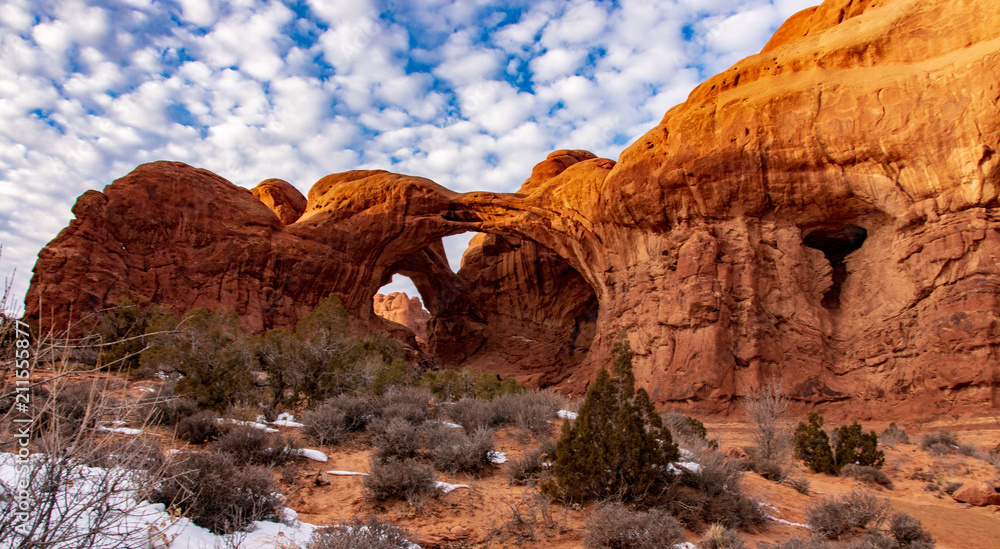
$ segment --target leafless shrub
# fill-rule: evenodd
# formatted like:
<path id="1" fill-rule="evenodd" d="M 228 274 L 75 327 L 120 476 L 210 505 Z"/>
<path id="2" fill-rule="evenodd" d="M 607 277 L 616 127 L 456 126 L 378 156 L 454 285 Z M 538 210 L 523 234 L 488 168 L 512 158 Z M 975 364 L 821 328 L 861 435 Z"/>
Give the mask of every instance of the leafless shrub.
<path id="1" fill-rule="evenodd" d="M 175 507 L 194 522 L 218 534 L 229 534 L 243 529 L 255 520 L 275 520 L 280 504 L 269 468 L 251 466 L 239 467 L 228 454 L 187 453 L 168 460 L 165 480 L 157 484 L 150 494 L 151 501 Z"/>
<path id="2" fill-rule="evenodd" d="M 521 545 L 539 540 L 541 535 L 548 536 L 566 531 L 567 511 L 563 506 L 562 515 L 558 517 L 553 514 L 553 508 L 548 497 L 536 490 L 532 490 L 519 497 L 502 497 L 497 505 L 497 513 L 489 519 L 489 527 L 492 537 L 499 540 L 510 541 L 517 545 Z"/>
<path id="3" fill-rule="evenodd" d="M 475 398 L 463 398 L 448 405 L 447 411 L 450 418 L 456 423 L 460 425 L 469 433 L 482 428 L 493 428 L 500 424 L 496 414 L 496 407 L 493 401 Z"/>
<path id="4" fill-rule="evenodd" d="M 375 405 L 381 410 L 381 415 L 386 418 L 400 417 L 413 424 L 420 424 L 431 418 L 433 395 L 429 390 L 421 388 L 394 386 L 387 390 Z"/>
<path id="5" fill-rule="evenodd" d="M 949 495 L 952 495 L 956 491 L 964 485 L 960 482 L 949 482 L 940 489 Z"/>
<path id="6" fill-rule="evenodd" d="M 182 419 L 178 424 L 176 430 L 176 437 L 194 444 L 202 444 L 219 438 L 230 425 L 221 423 L 213 412 L 206 410 Z"/>
<path id="7" fill-rule="evenodd" d="M 808 511 L 808 524 L 813 531 L 829 539 L 839 539 L 847 534 L 866 529 L 876 530 L 883 525 L 888 517 L 888 504 L 880 500 L 872 493 L 863 491 L 852 491 L 838 500 L 826 498 Z"/>
<path id="8" fill-rule="evenodd" d="M 400 417 L 395 417 L 388 421 L 386 426 L 379 428 L 372 441 L 375 447 L 374 458 L 380 461 L 386 461 L 392 459 L 404 460 L 416 457 L 421 448 L 421 434 L 418 427 Z"/>
<path id="9" fill-rule="evenodd" d="M 356 517 L 346 524 L 325 528 L 316 533 L 310 545 L 310 549 L 408 549 L 414 545 L 408 540 L 410 534 L 404 529 L 380 517 L 373 515 L 363 517 Z"/>
<path id="10" fill-rule="evenodd" d="M 536 391 L 521 393 L 500 395 L 494 399 L 497 417 L 506 418 L 518 429 L 529 432 L 536 436 L 541 436 L 550 433 L 552 428 L 550 422 L 564 405 L 566 400 L 560 395 L 549 391 Z"/>
<path id="11" fill-rule="evenodd" d="M 391 459 L 387 461 L 380 461 L 372 459 L 369 475 L 363 478 L 363 496 L 368 503 L 381 503 L 395 499 L 404 500 L 415 506 L 419 505 L 423 499 L 432 494 L 435 489 L 435 484 L 432 467 L 415 460 L 403 460 Z"/>
<path id="12" fill-rule="evenodd" d="M 879 442 L 884 445 L 891 447 L 901 443 L 905 444 L 909 444 L 910 440 L 906 432 L 895 423 L 891 423 L 879 436 Z"/>
<path id="13" fill-rule="evenodd" d="M 702 528 L 701 524 L 719 523 L 729 528 L 750 529 L 762 526 L 766 521 L 766 516 L 757 503 L 742 492 L 741 485 L 741 471 L 737 463 L 727 460 L 717 451 L 704 452 L 698 459 L 701 466 L 697 471 L 684 470 L 680 475 L 668 494 L 664 495 L 666 508 L 689 528 L 696 530 Z"/>
<path id="14" fill-rule="evenodd" d="M 751 436 L 758 450 L 760 459 L 775 462 L 780 464 L 786 461 L 790 453 L 791 431 L 788 419 L 788 400 L 783 395 L 780 381 L 773 379 L 760 388 L 751 392 L 745 400 L 745 417 L 750 426 Z"/>
<path id="15" fill-rule="evenodd" d="M 431 450 L 431 458 L 435 469 L 454 473 L 461 472 L 477 475 L 482 473 L 493 465 L 490 459 L 494 443 L 494 430 L 481 428 L 469 434 L 458 430 L 453 430 L 445 435 Z"/>
<path id="16" fill-rule="evenodd" d="M 330 445 L 336 445 L 342 442 L 348 435 L 346 412 L 340 408 L 328 403 L 323 403 L 316 408 L 305 412 L 301 420 L 304 426 L 302 431 L 304 435 L 317 444 L 325 446 Z"/>
<path id="17" fill-rule="evenodd" d="M 584 538 L 586 547 L 593 549 L 667 549 L 683 541 L 683 528 L 678 520 L 661 510 L 636 511 L 618 503 L 606 503 L 591 514 L 586 523 Z"/>
<path id="18" fill-rule="evenodd" d="M 852 464 L 847 464 L 841 470 L 841 475 L 848 477 L 855 478 L 864 482 L 879 485 L 893 490 L 893 482 L 885 472 L 881 469 L 869 466 L 864 466 Z"/>
<path id="19" fill-rule="evenodd" d="M 149 423 L 159 425 L 175 425 L 185 418 L 198 413 L 197 403 L 189 398 L 179 397 L 173 393 L 173 384 L 168 382 L 153 392 L 146 393 L 139 400 L 137 410 L 141 417 L 149 419 Z"/>
<path id="20" fill-rule="evenodd" d="M 512 484 L 519 485 L 534 484 L 543 477 L 545 471 L 544 462 L 554 459 L 555 452 L 555 441 L 548 438 L 543 444 L 525 452 L 521 455 L 509 461 L 507 465 L 508 476 Z"/>
<path id="21" fill-rule="evenodd" d="M 936 433 L 924 435 L 921 442 L 921 448 L 937 455 L 956 453 L 959 448 L 958 438 L 952 431 L 942 430 Z"/>
<path id="22" fill-rule="evenodd" d="M 236 463 L 241 464 L 271 466 L 282 464 L 291 459 L 299 445 L 291 438 L 277 433 L 267 432 L 250 425 L 235 425 L 220 437 L 215 447 L 217 451 L 230 455 Z"/>

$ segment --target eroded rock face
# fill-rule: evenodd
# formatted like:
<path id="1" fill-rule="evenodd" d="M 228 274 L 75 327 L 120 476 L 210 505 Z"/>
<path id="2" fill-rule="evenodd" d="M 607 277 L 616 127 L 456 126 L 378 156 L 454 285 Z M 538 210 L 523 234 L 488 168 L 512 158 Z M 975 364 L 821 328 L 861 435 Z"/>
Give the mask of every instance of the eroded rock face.
<path id="1" fill-rule="evenodd" d="M 394 292 L 387 295 L 376 294 L 373 299 L 373 306 L 375 314 L 385 319 L 402 325 L 408 328 L 419 338 L 423 340 L 427 340 L 427 324 L 431 317 L 430 313 L 424 309 L 419 297 L 409 297 L 406 293 Z"/>
<path id="2" fill-rule="evenodd" d="M 289 324 L 331 292 L 363 323 L 378 324 L 371 297 L 397 271 L 413 277 L 431 314 L 428 341 L 447 365 L 480 364 L 579 392 L 607 361 L 614 340 L 624 333 L 633 348 L 636 378 L 657 401 L 722 410 L 768 377 L 779 376 L 793 397 L 810 405 L 853 406 L 856 413 L 931 413 L 958 405 L 1000 405 L 1000 4 L 989 0 L 954 3 L 939 0 L 831 1 L 790 18 L 764 50 L 703 83 L 614 162 L 582 151 L 558 151 L 537 166 L 518 193 L 454 193 L 426 179 L 376 171 L 356 171 L 324 177 L 311 189 L 304 213 L 288 225 L 253 195 L 207 172 L 172 163 L 147 164 L 99 193 L 90 191 L 77 201 L 75 221 L 40 254 L 26 308 L 29 315 L 60 326 L 125 294 L 137 293 L 180 309 L 203 305 L 237 308 L 252 329 Z M 474 240 L 460 274 L 449 271 L 440 238 L 469 230 L 488 233 Z"/>
<path id="3" fill-rule="evenodd" d="M 272 178 L 263 181 L 251 190 L 252 194 L 274 212 L 277 217 L 286 225 L 293 223 L 299 219 L 306 209 L 307 200 L 296 188 L 289 183 L 280 179 Z"/>

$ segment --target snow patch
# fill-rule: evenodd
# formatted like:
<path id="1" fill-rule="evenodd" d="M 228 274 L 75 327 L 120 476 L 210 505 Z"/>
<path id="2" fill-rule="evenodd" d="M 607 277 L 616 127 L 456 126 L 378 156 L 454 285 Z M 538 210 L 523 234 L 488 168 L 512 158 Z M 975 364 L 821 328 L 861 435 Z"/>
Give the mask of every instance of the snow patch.
<path id="1" fill-rule="evenodd" d="M 288 449 L 292 455 L 296 455 L 302 457 L 315 461 L 322 462 L 328 462 L 328 456 L 319 450 L 309 449 L 301 448 L 303 449 Z"/>
<path id="2" fill-rule="evenodd" d="M 262 423 L 258 422 L 242 421 L 234 419 L 228 418 L 217 418 L 217 422 L 227 422 L 240 425 L 248 425 L 255 428 L 262 430 L 266 432 L 273 432 L 275 433 L 279 431 L 270 427 Z"/>
<path id="3" fill-rule="evenodd" d="M 330 475 L 341 476 L 369 476 L 369 473 L 347 471 L 334 470 L 325 472 Z"/>
<path id="4" fill-rule="evenodd" d="M 488 455 L 491 463 L 498 464 L 504 464 L 507 460 L 505 453 L 497 451 L 490 451 Z"/>
<path id="5" fill-rule="evenodd" d="M 435 485 L 443 494 L 447 494 L 457 489 L 463 488 L 467 489 L 471 488 L 467 485 L 459 484 L 451 484 L 440 481 L 436 481 Z"/>
<path id="6" fill-rule="evenodd" d="M 574 420 L 578 418 L 578 413 L 567 410 L 559 410 L 557 413 L 558 418 Z"/>
<path id="7" fill-rule="evenodd" d="M 139 429 L 128 428 L 122 427 L 113 427 L 97 426 L 93 429 L 98 432 L 103 432 L 119 434 L 126 435 L 139 435 L 143 433 L 143 431 Z"/>

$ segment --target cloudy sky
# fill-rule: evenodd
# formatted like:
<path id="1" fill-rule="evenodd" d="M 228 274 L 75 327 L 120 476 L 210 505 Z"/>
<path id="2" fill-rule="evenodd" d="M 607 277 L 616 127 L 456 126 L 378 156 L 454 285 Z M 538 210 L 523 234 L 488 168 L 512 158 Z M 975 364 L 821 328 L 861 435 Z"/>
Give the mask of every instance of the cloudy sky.
<path id="1" fill-rule="evenodd" d="M 786 17 L 820 0 L 234 0 L 2 0 L 0 16 L 0 278 L 13 276 L 15 297 L 24 296 L 38 251 L 69 223 L 74 199 L 88 189 L 99 189 L 144 162 L 167 159 L 205 168 L 247 188 L 270 176 L 285 179 L 304 192 L 324 174 L 360 168 L 378 168 L 427 177 L 455 190 L 514 191 L 551 149 L 582 148 L 612 159 L 657 122 L 668 108 L 682 101 L 699 81 L 758 51 Z M 456 266 L 469 234 L 449 239 L 450 258 Z"/>

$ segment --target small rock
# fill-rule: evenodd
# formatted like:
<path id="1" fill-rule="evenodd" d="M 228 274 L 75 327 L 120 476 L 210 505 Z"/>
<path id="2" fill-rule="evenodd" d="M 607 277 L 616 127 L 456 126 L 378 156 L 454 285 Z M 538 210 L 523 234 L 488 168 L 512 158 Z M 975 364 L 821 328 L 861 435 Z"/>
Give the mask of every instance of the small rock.
<path id="1" fill-rule="evenodd" d="M 744 449 L 740 447 L 730 447 L 725 450 L 725 456 L 734 459 L 747 459 L 748 455 Z"/>
<path id="2" fill-rule="evenodd" d="M 462 525 L 458 525 L 451 528 L 448 534 L 445 535 L 444 538 L 449 541 L 456 541 L 466 539 L 472 535 L 472 531 L 467 527 Z"/>
<path id="3" fill-rule="evenodd" d="M 321 471 L 316 474 L 315 479 L 315 484 L 318 486 L 327 486 L 331 484 L 326 473 Z"/>

